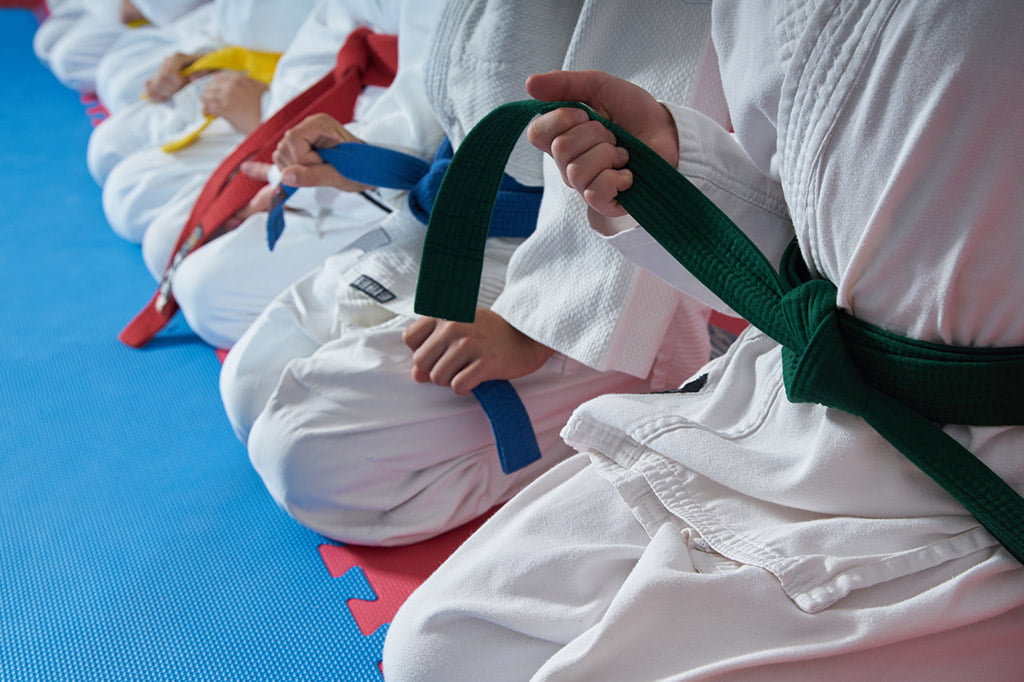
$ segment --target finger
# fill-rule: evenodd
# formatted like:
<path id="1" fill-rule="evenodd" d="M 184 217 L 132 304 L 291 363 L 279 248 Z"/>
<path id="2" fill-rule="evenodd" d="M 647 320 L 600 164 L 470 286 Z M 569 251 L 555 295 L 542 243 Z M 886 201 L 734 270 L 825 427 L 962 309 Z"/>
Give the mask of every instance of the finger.
<path id="1" fill-rule="evenodd" d="M 296 165 L 286 166 L 281 172 L 281 182 L 292 187 L 333 187 L 343 191 L 361 191 L 367 187 L 349 180 L 337 172 L 331 165 L 322 162 L 316 165 Z"/>
<path id="2" fill-rule="evenodd" d="M 604 144 L 614 147 L 617 141 L 613 133 L 602 124 L 596 121 L 586 119 L 585 121 L 567 130 L 552 141 L 550 154 L 559 163 L 568 163 L 592 148 Z M 573 110 L 583 114 L 581 110 Z"/>
<path id="3" fill-rule="evenodd" d="M 600 103 L 600 95 L 609 85 L 609 81 L 618 80 L 607 74 L 597 71 L 554 71 L 542 74 L 534 74 L 526 80 L 526 89 L 530 96 L 542 101 L 575 101 L 586 102 L 601 114 L 606 115 Z"/>
<path id="4" fill-rule="evenodd" d="M 617 217 L 627 214 L 617 199 L 618 194 L 632 187 L 633 180 L 632 173 L 627 169 L 606 169 L 600 173 L 582 193 L 584 200 L 597 212 L 607 217 Z"/>
<path id="5" fill-rule="evenodd" d="M 473 356 L 466 353 L 464 348 L 459 344 L 453 344 L 446 347 L 445 351 L 434 363 L 429 374 L 430 381 L 436 385 L 452 387 L 453 378 L 465 369 L 474 360 Z"/>
<path id="6" fill-rule="evenodd" d="M 147 94 L 150 99 L 159 102 L 166 100 L 165 92 L 166 88 L 165 79 L 162 75 L 158 74 L 147 82 Z"/>
<path id="7" fill-rule="evenodd" d="M 490 378 L 485 375 L 485 365 L 481 359 L 476 359 L 465 366 L 451 378 L 450 385 L 451 389 L 459 396 L 467 396 L 479 385 Z"/>
<path id="8" fill-rule="evenodd" d="M 272 159 L 275 165 L 281 169 L 294 166 L 301 166 L 318 165 L 324 163 L 319 154 L 305 143 L 301 146 L 296 146 L 294 139 L 286 143 L 283 139 L 272 155 Z"/>
<path id="9" fill-rule="evenodd" d="M 628 151 L 608 143 L 601 143 L 577 156 L 565 166 L 565 177 L 568 185 L 574 189 L 581 192 L 591 186 L 597 176 L 605 170 L 622 168 L 628 160 Z"/>
<path id="10" fill-rule="evenodd" d="M 413 351 L 417 350 L 430 335 L 436 327 L 438 319 L 430 317 L 420 317 L 415 320 L 403 331 L 402 338 L 404 343 Z"/>
<path id="11" fill-rule="evenodd" d="M 436 335 L 433 334 L 424 341 L 418 347 L 413 354 L 413 377 L 416 381 L 423 382 L 433 381 L 434 372 L 438 363 L 447 350 L 448 345 L 440 340 Z"/>
<path id="12" fill-rule="evenodd" d="M 261 188 L 250 202 L 251 213 L 265 212 L 269 212 L 273 197 L 277 187 L 268 184 Z"/>
<path id="13" fill-rule="evenodd" d="M 186 75 L 182 76 L 183 80 L 190 82 L 198 80 L 208 75 L 216 73 L 216 70 L 205 69 L 193 71 Z"/>
<path id="14" fill-rule="evenodd" d="M 254 161 L 245 161 L 240 165 L 240 169 L 244 174 L 257 180 L 268 181 L 268 174 L 272 164 Z"/>
<path id="15" fill-rule="evenodd" d="M 289 130 L 282 138 L 275 150 L 275 157 L 281 157 L 279 161 L 275 158 L 275 164 L 282 168 L 289 165 L 313 165 L 323 163 L 315 148 L 315 141 L 325 137 L 322 131 L 301 126 Z"/>
<path id="16" fill-rule="evenodd" d="M 583 110 L 575 108 L 561 108 L 538 117 L 531 122 L 527 129 L 527 137 L 531 144 L 546 153 L 550 153 L 553 141 L 558 137 L 566 133 L 575 126 L 582 124 L 589 120 L 588 115 Z"/>
<path id="17" fill-rule="evenodd" d="M 201 103 L 204 115 L 212 114 L 216 115 L 216 112 L 219 108 L 219 98 L 216 93 L 205 90 L 200 96 L 200 103 Z"/>
<path id="18" fill-rule="evenodd" d="M 157 78 L 155 84 L 156 97 L 157 101 L 167 101 L 176 92 L 181 88 L 183 80 L 176 74 L 164 75 Z"/>

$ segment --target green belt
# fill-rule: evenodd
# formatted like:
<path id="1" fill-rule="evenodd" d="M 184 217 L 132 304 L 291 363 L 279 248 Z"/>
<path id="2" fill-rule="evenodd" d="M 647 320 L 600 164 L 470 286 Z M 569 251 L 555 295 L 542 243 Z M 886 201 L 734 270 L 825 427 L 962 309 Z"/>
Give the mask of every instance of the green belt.
<path id="1" fill-rule="evenodd" d="M 822 404 L 859 416 L 955 498 L 1019 560 L 1024 561 L 1024 498 L 935 424 L 950 423 L 978 425 L 1024 425 L 1024 402 L 1019 395 L 1024 382 L 1024 348 L 975 348 L 938 345 L 901 337 L 856 319 L 836 307 L 836 288 L 829 280 L 809 278 L 795 248 L 788 250 L 780 275 L 741 230 L 678 171 L 626 131 L 579 103 L 523 101 L 500 106 L 473 128 L 458 149 L 438 194 L 426 235 L 416 298 L 416 313 L 466 322 L 473 320 L 491 208 L 508 155 L 533 116 L 562 107 L 579 107 L 614 133 L 620 146 L 628 149 L 634 185 L 617 197 L 624 208 L 665 248 L 699 280 L 731 308 L 782 346 L 784 384 L 790 401 Z"/>

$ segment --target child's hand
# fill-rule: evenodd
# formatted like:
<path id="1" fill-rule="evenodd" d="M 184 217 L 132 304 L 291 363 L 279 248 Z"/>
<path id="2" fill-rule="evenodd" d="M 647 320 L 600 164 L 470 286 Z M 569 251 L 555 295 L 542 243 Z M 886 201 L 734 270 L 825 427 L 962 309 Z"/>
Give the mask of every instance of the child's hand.
<path id="1" fill-rule="evenodd" d="M 374 188 L 351 180 L 341 175 L 331 166 L 323 161 L 315 149 L 331 147 L 344 142 L 363 142 L 348 131 L 345 126 L 326 114 L 313 114 L 284 134 L 273 155 L 274 164 L 282 170 L 282 182 L 293 187 L 307 187 L 328 186 L 349 192 L 359 192 Z"/>
<path id="2" fill-rule="evenodd" d="M 624 167 L 628 160 L 626 149 L 616 146 L 614 135 L 599 123 L 590 120 L 585 111 L 565 107 L 536 118 L 527 129 L 528 138 L 533 145 L 552 156 L 566 185 L 580 193 L 591 208 L 609 219 L 627 214 L 617 200 L 617 194 L 632 186 L 632 173 Z M 543 101 L 582 101 L 606 118 L 618 124 L 646 143 L 675 167 L 678 162 L 678 137 L 675 124 L 668 110 L 643 89 L 626 81 L 598 71 L 557 71 L 530 76 L 525 86 L 532 97 Z"/>
<path id="3" fill-rule="evenodd" d="M 497 314 L 487 309 L 479 308 L 476 312 L 476 321 L 472 324 L 451 322 L 427 317 L 417 319 L 403 332 L 403 340 L 413 352 L 413 379 L 421 383 L 431 382 L 444 386 L 450 386 L 455 393 L 461 396 L 467 395 L 482 382 L 497 379 L 511 379 L 529 374 L 539 369 L 554 351 L 518 331 Z"/>
<path id="4" fill-rule="evenodd" d="M 269 212 L 272 198 L 276 190 L 276 185 L 267 184 L 260 188 L 250 201 L 225 221 L 225 226 L 230 229 L 236 228 L 249 217 L 259 212 Z M 271 164 L 252 161 L 247 161 L 240 164 L 240 169 L 245 175 L 264 182 L 268 182 L 268 174 Z"/>
<path id="5" fill-rule="evenodd" d="M 259 125 L 261 118 L 261 97 L 268 88 L 265 84 L 249 77 L 239 71 L 225 70 L 218 72 L 209 80 L 200 97 L 203 108 L 203 114 L 217 116 L 226 120 L 238 131 L 246 135 L 250 133 Z"/>
<path id="6" fill-rule="evenodd" d="M 129 0 L 121 0 L 119 13 L 120 23 L 127 25 L 139 21 L 146 21 L 145 15 Z"/>
<path id="7" fill-rule="evenodd" d="M 189 66 L 202 55 L 176 52 L 163 60 L 155 75 L 145 82 L 145 94 L 151 101 L 158 102 L 167 101 L 179 90 L 192 80 L 194 76 L 187 76 L 182 74 L 182 70 Z"/>

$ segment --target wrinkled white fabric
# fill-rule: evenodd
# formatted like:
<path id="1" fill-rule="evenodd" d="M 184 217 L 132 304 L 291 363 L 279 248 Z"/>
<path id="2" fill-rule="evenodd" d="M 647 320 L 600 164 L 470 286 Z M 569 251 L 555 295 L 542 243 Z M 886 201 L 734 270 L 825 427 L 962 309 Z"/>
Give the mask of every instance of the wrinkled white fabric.
<path id="1" fill-rule="evenodd" d="M 60 38 L 72 28 L 77 21 L 86 11 L 82 0 L 60 0 L 47 3 L 48 14 L 45 20 L 41 22 L 33 37 L 33 49 L 38 59 L 47 65 L 51 51 Z"/>
<path id="2" fill-rule="evenodd" d="M 1024 582 L 1020 565 L 963 508 L 858 418 L 817 405 L 795 405 L 784 398 L 778 345 L 752 329 L 705 369 L 703 389 L 671 395 L 605 396 L 579 407 L 562 436 L 592 461 L 577 475 L 543 479 L 491 520 L 405 604 L 392 625 L 384 656 L 389 680 L 457 679 L 493 654 L 515 664 L 505 679 L 567 680 L 740 679 L 1016 679 L 1019 675 L 1019 638 L 1024 629 Z M 715 4 L 714 36 L 736 136 L 704 127 L 695 113 L 676 106 L 683 171 L 705 186 L 762 246 L 780 245 L 795 232 L 811 268 L 837 284 L 840 306 L 868 321 L 917 338 L 948 343 L 1014 346 L 1024 344 L 1024 323 L 1002 292 L 1021 289 L 1023 274 L 1013 245 L 1024 215 L 1024 198 L 1009 186 L 1021 171 L 1021 130 L 993 132 L 993 122 L 1022 103 L 1018 77 L 1024 56 L 1013 28 L 1024 18 L 1024 8 L 949 2 L 794 2 Z M 948 426 L 944 429 L 1018 490 L 1024 492 L 1024 428 Z M 565 522 L 563 500 L 578 501 L 580 523 Z M 640 232 L 627 237 L 632 248 L 645 240 Z M 670 268 L 664 278 L 687 286 Z"/>
<path id="3" fill-rule="evenodd" d="M 208 36 L 203 42 L 213 44 L 214 8 L 212 0 L 208 0 L 168 24 L 154 24 L 137 28 L 122 34 L 110 47 L 97 66 L 96 93 L 110 114 L 116 114 L 139 102 L 145 91 L 145 83 L 157 70 L 165 58 L 178 51 L 184 51 L 184 42 L 196 35 Z"/>
<path id="4" fill-rule="evenodd" d="M 209 0 L 132 0 L 132 4 L 153 26 L 166 26 L 186 15 Z"/>
<path id="5" fill-rule="evenodd" d="M 553 162 L 546 157 L 544 171 L 545 197 L 537 233 L 518 250 L 510 263 L 509 281 L 493 309 L 523 332 L 589 366 L 623 372 L 639 377 L 652 376 L 655 389 L 675 388 L 709 353 L 702 332 L 708 315 L 701 305 L 624 259 L 587 226 L 586 207 L 576 193 L 565 187 Z M 634 81 L 661 99 L 687 103 L 706 113 L 710 125 L 721 128 L 729 123 L 713 48 L 707 37 L 710 6 L 694 2 L 677 12 L 677 2 L 647 3 L 641 13 L 630 3 L 582 3 L 562 69 L 601 69 Z M 684 67 L 678 70 L 661 69 L 661 55 L 672 53 Z M 608 40 L 607 35 L 628 36 L 628 40 Z M 587 267 L 576 266 L 585 252 Z M 559 295 L 558 290 L 574 292 L 572 296 Z"/>
<path id="6" fill-rule="evenodd" d="M 177 51 L 188 53 L 208 52 L 225 46 L 238 46 L 257 51 L 280 53 L 284 51 L 313 7 L 313 0 L 212 0 L 210 12 L 210 24 L 197 25 L 191 15 L 186 15 L 174 32 L 180 39 L 167 48 L 160 61 Z M 91 133 L 87 153 L 87 164 L 94 179 L 102 187 L 113 169 L 121 160 L 136 150 L 166 143 L 177 139 L 203 121 L 200 95 L 208 77 L 195 80 L 180 90 L 167 102 L 139 101 L 114 113 Z"/>
<path id="7" fill-rule="evenodd" d="M 401 332 L 415 317 L 412 309 L 423 229 L 402 206 L 380 226 L 388 242 L 366 251 L 348 249 L 329 259 L 321 269 L 300 280 L 267 308 L 228 356 L 220 382 L 227 412 L 272 495 L 297 519 L 322 533 L 351 542 L 398 544 L 424 539 L 465 522 L 507 498 L 569 452 L 553 437 L 576 404 L 597 394 L 648 389 L 651 362 L 632 375 L 623 371 L 600 371 L 559 352 L 538 372 L 513 381 L 529 413 L 545 457 L 512 477 L 501 474 L 494 444 L 481 410 L 472 397 L 458 398 L 446 387 L 414 384 L 410 377 L 413 356 L 401 341 Z M 407 106 L 379 118 L 369 115 L 355 131 L 366 139 L 430 157 L 444 133 L 457 145 L 471 126 L 499 103 L 526 97 L 523 84 L 529 74 L 562 66 L 574 37 L 582 3 L 537 4 L 451 1 L 439 28 L 425 79 L 397 82 L 378 102 L 383 109 L 392 100 L 427 98 L 427 116 L 409 116 Z M 478 304 L 489 308 L 513 279 L 506 271 L 512 257 L 534 240 L 489 239 Z M 694 304 L 690 317 L 678 310 L 678 297 L 670 299 L 666 320 L 676 314 L 690 325 L 671 343 L 694 348 L 689 367 L 675 370 L 676 381 L 707 358 L 706 312 Z M 538 280 L 532 284 L 557 297 L 579 325 L 539 337 L 556 348 L 603 318 L 580 316 L 574 290 Z M 548 240 L 518 268 L 568 268 L 587 261 L 584 255 Z M 545 178 L 541 154 L 528 145 L 519 145 L 508 169 L 521 183 L 538 184 Z M 584 226 L 561 216 L 557 203 L 546 199 L 541 216 L 552 231 L 575 228 L 585 234 Z M 376 302 L 350 286 L 360 277 L 372 278 L 395 296 L 391 300 Z M 585 248 L 599 250 L 606 262 L 626 262 L 598 240 Z M 550 303 L 548 323 L 555 324 L 562 307 Z M 706 39 L 709 18 L 705 9 L 698 39 Z M 681 78 L 672 92 L 687 93 L 688 79 Z"/>
<path id="8" fill-rule="evenodd" d="M 33 45 L 36 55 L 53 73 L 62 84 L 81 93 L 95 93 L 98 65 L 112 43 L 129 30 L 119 19 L 120 0 L 95 0 L 89 3 L 72 2 L 60 3 L 51 10 L 51 14 L 42 22 L 33 39 Z"/>
<path id="9" fill-rule="evenodd" d="M 325 188 L 300 190 L 288 201 L 287 228 L 272 253 L 267 247 L 266 212 L 254 213 L 239 227 L 192 254 L 176 272 L 171 287 L 191 328 L 209 344 L 224 348 L 231 347 L 274 296 L 384 219 L 388 213 L 363 196 Z M 408 18 L 401 28 L 403 2 L 371 0 L 362 3 L 321 0 L 280 60 L 270 92 L 270 112 L 284 106 L 290 98 L 323 76 L 333 67 L 338 49 L 354 28 L 365 25 L 380 33 L 406 33 L 401 46 L 402 59 L 414 73 L 422 62 L 430 36 L 427 28 Z M 144 257 L 155 277 L 160 276 L 188 213 L 163 208 L 151 224 L 143 244 Z M 384 89 L 371 86 L 358 98 L 355 115 L 365 118 Z M 416 14 L 429 16 L 421 6 Z"/>
<path id="10" fill-rule="evenodd" d="M 146 239 L 153 243 L 144 243 L 144 258 L 155 278 L 159 279 L 170 253 L 191 210 L 193 201 L 170 201 L 185 184 L 194 185 L 193 175 L 208 176 L 245 136 L 225 121 L 217 120 L 207 129 L 195 144 L 171 154 L 165 153 L 157 142 L 132 152 L 118 162 L 103 185 L 104 212 L 114 232 L 130 241 L 141 242 L 155 220 L 162 226 Z M 340 0 L 318 0 L 280 59 L 269 87 L 263 98 L 262 118 L 268 118 L 290 100 L 318 80 L 332 68 L 340 44 L 356 24 Z M 189 87 L 175 98 L 177 103 L 193 98 L 195 110 L 190 114 L 184 103 L 158 118 L 142 102 L 134 108 L 135 116 L 126 113 L 117 119 L 120 126 L 144 125 L 151 131 L 150 140 L 167 135 L 160 130 L 174 117 L 177 122 L 169 126 L 179 135 L 185 116 L 200 115 L 199 89 Z M 192 195 L 195 199 L 202 187 L 201 183 Z"/>

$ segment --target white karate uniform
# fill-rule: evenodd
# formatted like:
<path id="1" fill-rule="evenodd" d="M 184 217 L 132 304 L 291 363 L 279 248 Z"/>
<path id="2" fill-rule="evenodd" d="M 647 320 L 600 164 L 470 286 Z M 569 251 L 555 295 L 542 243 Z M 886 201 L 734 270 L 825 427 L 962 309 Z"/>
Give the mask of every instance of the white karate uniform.
<path id="1" fill-rule="evenodd" d="M 308 216 L 297 215 L 280 252 L 268 253 L 265 238 L 259 239 L 254 231 L 265 230 L 266 215 L 252 216 L 245 226 L 246 237 L 234 233 L 183 269 L 180 303 L 189 300 L 188 291 L 202 292 L 193 305 L 184 305 L 186 315 L 202 337 L 220 347 L 231 346 L 269 299 L 356 236 L 343 236 L 351 228 L 379 221 L 385 213 L 363 198 L 344 196 L 324 189 L 316 193 L 320 201 L 308 206 Z M 103 208 L 113 228 L 124 236 L 142 241 L 142 257 L 156 280 L 160 279 L 178 236 L 209 175 L 244 137 L 224 122 L 215 122 L 196 143 L 170 155 L 157 146 L 149 146 L 122 159 L 103 187 Z M 337 53 L 349 33 L 360 25 L 391 33 L 397 32 L 397 2 L 344 2 L 340 0 L 318 0 L 281 58 L 263 100 L 263 119 L 271 117 L 293 98 L 333 69 Z M 366 109 L 382 89 L 370 87 L 357 101 L 356 113 Z M 292 247 L 299 238 L 314 242 L 314 260 Z M 336 202 L 341 220 L 325 221 L 320 214 Z M 229 254 L 233 264 L 214 265 L 214 252 Z M 254 268 L 255 263 L 273 256 L 276 267 Z M 239 247 L 226 246 L 241 239 Z M 301 206 L 303 197 L 292 203 Z"/>
<path id="2" fill-rule="evenodd" d="M 48 14 L 40 24 L 33 36 L 33 49 L 38 59 L 48 67 L 50 55 L 59 39 L 67 33 L 85 12 L 83 0 L 51 0 L 47 5 Z"/>
<path id="3" fill-rule="evenodd" d="M 390 628 L 384 658 L 388 680 L 446 679 L 621 680 L 1019 679 L 1024 618 L 1024 570 L 961 506 L 858 418 L 819 405 L 791 404 L 784 398 L 778 344 L 751 329 L 722 357 L 700 371 L 708 380 L 700 391 L 675 395 L 607 396 L 580 406 L 562 435 L 582 453 L 507 504 L 406 602 Z M 976 346 L 1024 345 L 1024 321 L 1011 298 L 992 295 L 1024 288 L 1016 237 L 1024 217 L 1024 198 L 1015 188 L 1024 133 L 993 124 L 1021 105 L 1019 75 L 1024 59 L 1015 28 L 1024 20 L 1024 6 L 1008 3 L 996 10 L 978 3 L 869 1 L 812 5 L 796 1 L 715 3 L 714 35 L 736 135 L 724 135 L 689 109 L 673 107 L 680 138 L 680 169 L 718 202 L 770 254 L 795 232 L 810 268 L 838 285 L 838 306 L 867 321 L 927 341 Z M 1024 491 L 1024 428 L 948 426 L 944 428 L 1018 491 Z M 643 231 L 616 236 L 631 253 L 645 254 Z M 662 275 L 699 294 L 673 267 Z"/>
<path id="4" fill-rule="evenodd" d="M 86 2 L 79 0 L 65 0 L 51 6 L 50 14 L 41 24 L 33 39 L 33 44 L 36 55 L 53 73 L 62 84 L 81 93 L 94 93 L 96 85 L 96 73 L 98 64 L 112 43 L 121 35 L 130 30 L 120 20 L 120 0 L 93 0 Z"/>
<path id="5" fill-rule="evenodd" d="M 530 416 L 543 458 L 513 475 L 502 474 L 489 424 L 474 397 L 457 397 L 449 388 L 411 381 L 412 354 L 400 337 L 415 316 L 412 307 L 424 228 L 404 209 L 394 213 L 359 246 L 341 252 L 272 302 L 229 354 L 220 379 L 227 413 L 273 497 L 296 519 L 318 532 L 349 542 L 391 545 L 420 541 L 468 521 L 503 501 L 570 452 L 556 435 L 575 405 L 602 393 L 645 390 L 660 381 L 674 385 L 707 359 L 706 309 L 636 269 L 598 239 L 590 239 L 579 198 L 546 190 L 535 235 L 526 240 L 488 239 L 478 306 L 491 307 L 502 301 L 512 323 L 521 318 L 534 337 L 558 351 L 536 373 L 512 380 Z M 451 1 L 439 28 L 426 81 L 437 118 L 456 147 L 474 123 L 497 104 L 525 97 L 523 84 L 528 74 L 562 66 L 568 54 L 594 56 L 579 46 L 576 32 L 583 4 L 592 20 L 598 3 L 537 4 L 509 2 L 474 3 Z M 672 23 L 651 45 L 652 51 L 675 45 L 697 65 L 715 72 L 715 65 L 701 63 L 710 24 L 709 8 L 694 5 L 689 20 Z M 508 170 L 520 182 L 534 186 L 547 180 L 541 155 L 524 141 L 513 153 Z M 643 72 L 664 92 L 688 102 L 696 76 Z M 351 286 L 367 276 L 394 294 L 393 300 L 379 303 Z M 651 311 L 653 325 L 616 307 L 627 299 Z M 675 338 L 637 339 L 635 353 L 625 329 L 631 327 Z M 604 268 L 623 274 L 623 280 L 608 282 Z M 604 300 L 591 300 L 589 287 L 605 292 Z M 376 234 L 389 243 L 366 243 Z M 654 290 L 668 295 L 664 300 L 651 297 Z"/>
<path id="6" fill-rule="evenodd" d="M 166 26 L 171 24 L 210 0 L 132 0 L 132 5 L 154 26 Z"/>
<path id="7" fill-rule="evenodd" d="M 143 243 L 143 256 L 155 278 L 159 279 L 174 244 L 207 177 L 245 136 L 224 119 L 217 119 L 193 145 L 172 153 L 163 152 L 160 143 L 152 141 L 160 135 L 159 128 L 167 123 L 162 114 L 153 118 L 151 106 L 141 103 L 131 111 L 116 118 L 122 128 L 134 123 L 147 125 L 151 133 L 150 143 L 118 160 L 103 186 L 103 206 L 108 222 L 115 233 L 130 241 Z M 261 99 L 262 117 L 268 117 L 295 95 L 323 75 L 332 63 L 329 43 L 317 42 L 315 37 L 325 29 L 306 20 L 299 29 L 278 63 L 274 78 Z M 305 46 L 297 50 L 308 57 L 291 60 L 286 55 L 298 42 L 301 34 L 317 45 L 316 60 L 309 59 Z M 196 116 L 201 116 L 201 87 L 188 86 L 176 96 L 180 103 L 190 99 L 194 100 Z M 157 217 L 165 229 L 151 245 L 142 240 Z M 184 114 L 188 107 L 180 106 L 176 114 Z M 310 61 L 318 62 L 311 68 Z"/>
<path id="8" fill-rule="evenodd" d="M 115 113 L 94 130 L 90 137 L 87 153 L 87 164 L 94 179 L 102 186 L 116 165 L 125 157 L 139 149 L 174 141 L 203 121 L 200 94 L 208 78 L 200 78 L 181 89 L 167 102 L 140 101 Z M 188 53 L 206 52 L 228 46 L 239 46 L 258 51 L 280 53 L 284 51 L 312 8 L 314 0 L 213 0 L 212 20 L 210 25 L 173 47 L 168 46 L 164 58 L 176 51 Z M 210 147 L 214 138 L 224 140 L 228 149 L 239 141 L 240 135 L 225 121 L 218 119 L 204 133 Z M 131 230 L 132 225 L 112 224 L 113 229 L 127 239 L 135 241 L 142 237 Z"/>
<path id="9" fill-rule="evenodd" d="M 197 36 L 210 36 L 215 23 L 215 9 L 211 0 L 176 0 L 165 2 L 156 0 L 134 4 L 149 20 L 150 24 L 123 33 L 114 41 L 97 65 L 96 76 L 96 94 L 110 114 L 116 114 L 139 102 L 145 90 L 145 83 L 157 70 L 165 58 L 176 51 L 188 51 L 185 46 L 191 42 L 207 43 L 213 40 L 204 38 L 197 40 Z"/>
<path id="10" fill-rule="evenodd" d="M 194 331 L 212 346 L 230 348 L 274 296 L 384 219 L 388 212 L 362 195 L 337 191 L 331 188 L 301 189 L 288 201 L 287 228 L 271 252 L 266 237 L 267 213 L 259 212 L 246 219 L 241 226 L 192 253 L 175 272 L 171 287 L 184 315 Z M 367 26 L 379 33 L 399 34 L 402 4 L 396 0 L 356 2 L 339 0 L 321 0 L 281 59 L 271 87 L 271 113 L 333 68 L 338 49 L 356 27 Z M 143 241 L 143 255 L 153 275 L 159 279 L 194 201 L 176 201 L 159 209 Z M 422 7 L 415 7 L 403 27 L 402 58 L 414 72 L 423 62 L 431 31 L 415 19 L 424 13 Z M 355 115 L 362 118 L 385 89 L 370 85 L 358 99 Z M 134 161 L 131 156 L 122 165 Z"/>

